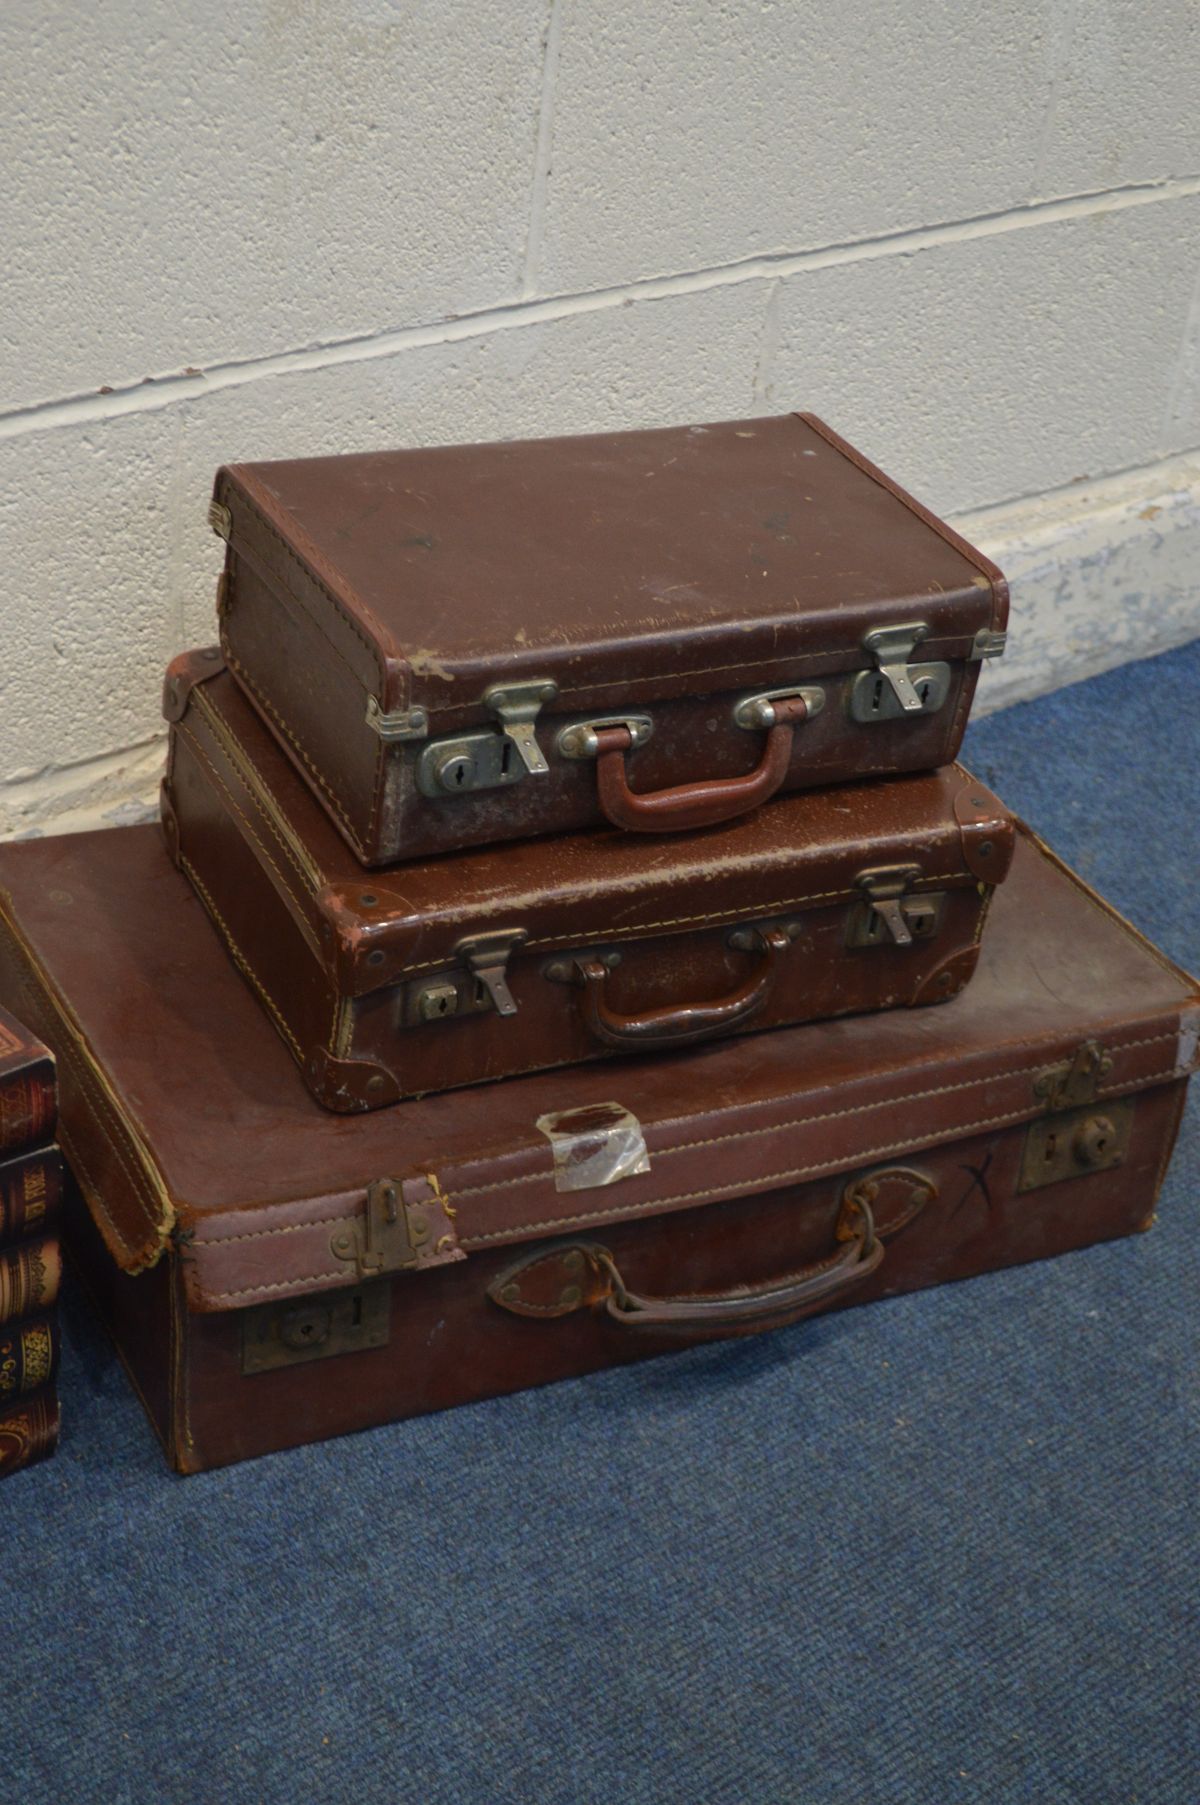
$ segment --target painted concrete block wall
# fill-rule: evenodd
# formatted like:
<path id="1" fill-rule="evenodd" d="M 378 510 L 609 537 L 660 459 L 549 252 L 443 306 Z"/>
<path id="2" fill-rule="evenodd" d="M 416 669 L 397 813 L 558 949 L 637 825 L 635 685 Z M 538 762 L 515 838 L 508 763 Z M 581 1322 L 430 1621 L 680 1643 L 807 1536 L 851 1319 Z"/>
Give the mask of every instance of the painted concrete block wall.
<path id="1" fill-rule="evenodd" d="M 65 0 L 11 0 L 0 12 L 0 243 L 0 554 L 7 647 L 0 714 L 0 832 L 137 806 L 151 794 L 159 756 L 158 681 L 172 651 L 213 637 L 212 588 L 221 550 L 202 525 L 212 471 L 221 460 L 681 421 L 812 406 L 1015 569 L 1014 659 L 988 674 L 983 696 L 998 703 L 1200 632 L 1200 503 L 1190 451 L 1200 443 L 1200 12 L 1190 0 L 999 0 L 987 8 L 778 0 L 391 0 L 115 0 L 92 12 Z"/>

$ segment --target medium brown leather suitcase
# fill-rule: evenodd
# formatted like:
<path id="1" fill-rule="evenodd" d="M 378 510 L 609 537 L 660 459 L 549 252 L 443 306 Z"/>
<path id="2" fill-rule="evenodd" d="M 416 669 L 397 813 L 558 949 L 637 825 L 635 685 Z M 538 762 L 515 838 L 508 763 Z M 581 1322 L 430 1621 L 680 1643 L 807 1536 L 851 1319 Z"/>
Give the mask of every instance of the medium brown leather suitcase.
<path id="1" fill-rule="evenodd" d="M 198 901 L 166 857 L 152 826 L 0 845 L 0 1000 L 33 1024 L 59 1055 L 62 1142 L 84 1198 L 71 1206 L 68 1242 L 174 1465 L 189 1472 L 789 1319 L 1068 1250 L 1149 1226 L 1197 1053 L 1200 990 L 1024 833 L 996 903 L 976 980 L 950 1009 L 871 1016 L 732 1039 L 678 1057 L 579 1067 L 433 1097 L 356 1118 L 331 1118 L 306 1096 L 267 1020 L 222 953 Z"/>
<path id="2" fill-rule="evenodd" d="M 613 829 L 467 852 L 367 875 L 351 855 L 220 663 L 192 653 L 171 665 L 165 687 L 174 721 L 163 806 L 168 842 L 322 1104 L 346 1112 L 529 1070 L 687 1044 L 712 1036 L 897 1005 L 948 1002 L 973 971 L 989 900 L 1011 857 L 1012 821 L 996 798 L 959 767 L 773 802 L 745 819 L 679 839 L 634 842 Z"/>
<path id="3" fill-rule="evenodd" d="M 663 832 L 722 822 L 783 790 L 944 765 L 956 756 L 982 659 L 1002 651 L 1008 602 L 1001 572 L 812 415 L 793 415 L 673 429 L 234 465 L 218 471 L 210 520 L 229 545 L 218 601 L 225 657 L 363 862 L 377 864 L 607 822 L 630 832 Z"/>

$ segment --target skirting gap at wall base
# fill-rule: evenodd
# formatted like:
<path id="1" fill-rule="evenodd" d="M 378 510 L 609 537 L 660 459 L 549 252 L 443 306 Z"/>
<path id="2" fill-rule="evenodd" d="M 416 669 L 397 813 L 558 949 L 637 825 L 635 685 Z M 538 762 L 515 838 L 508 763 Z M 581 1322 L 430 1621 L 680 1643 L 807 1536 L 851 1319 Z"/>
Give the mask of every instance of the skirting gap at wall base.
<path id="1" fill-rule="evenodd" d="M 1200 637 L 1200 455 L 1169 459 L 1149 467 L 957 518 L 954 525 L 1006 570 L 1012 590 L 1012 612 L 1006 656 L 984 667 L 975 713 L 986 714 Z M 0 838 L 86 829 L 152 818 L 157 810 L 157 788 L 163 760 L 163 736 L 152 731 L 146 742 L 67 769 L 50 769 L 0 787 Z"/>

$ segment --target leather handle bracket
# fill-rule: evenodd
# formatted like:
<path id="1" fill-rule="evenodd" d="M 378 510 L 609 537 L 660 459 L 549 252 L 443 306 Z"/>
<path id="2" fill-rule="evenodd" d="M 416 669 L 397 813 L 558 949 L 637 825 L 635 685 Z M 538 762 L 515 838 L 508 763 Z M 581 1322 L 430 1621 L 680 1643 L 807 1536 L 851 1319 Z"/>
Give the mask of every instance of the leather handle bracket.
<path id="1" fill-rule="evenodd" d="M 767 730 L 761 761 L 750 773 L 734 778 L 708 779 L 651 792 L 634 792 L 629 786 L 625 759 L 633 743 L 629 729 L 621 725 L 596 729 L 598 798 L 602 812 L 611 824 L 627 831 L 649 833 L 686 831 L 720 823 L 753 809 L 773 795 L 782 785 L 791 761 L 795 728 L 809 716 L 805 698 L 798 694 L 773 701 L 774 722 Z"/>

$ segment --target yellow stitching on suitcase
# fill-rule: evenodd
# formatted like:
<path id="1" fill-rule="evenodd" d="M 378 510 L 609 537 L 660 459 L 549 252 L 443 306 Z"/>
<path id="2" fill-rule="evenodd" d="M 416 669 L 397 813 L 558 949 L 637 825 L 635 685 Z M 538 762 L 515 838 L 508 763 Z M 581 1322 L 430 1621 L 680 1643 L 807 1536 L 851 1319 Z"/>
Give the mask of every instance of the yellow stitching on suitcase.
<path id="1" fill-rule="evenodd" d="M 279 868 L 247 817 L 193 733 L 181 721 L 175 729 L 189 741 L 195 755 L 206 769 L 212 780 L 225 795 L 230 809 L 244 825 L 246 833 L 259 849 L 264 860 L 275 873 L 286 893 L 302 914 L 307 912 L 305 901 L 296 895 L 283 872 Z"/>
<path id="2" fill-rule="evenodd" d="M 526 1223 L 493 1233 L 462 1236 L 461 1245 L 466 1248 L 481 1246 L 491 1242 L 598 1221 L 617 1215 L 632 1215 L 627 1206 L 615 1205 L 605 1210 Z M 846 1171 L 848 1162 L 836 1159 L 766 1175 L 754 1185 L 756 1193 L 807 1177 Z M 736 1195 L 744 1194 L 735 1180 L 728 1185 L 648 1200 L 638 1205 L 636 1213 L 640 1218 L 652 1210 L 703 1199 L 715 1199 L 719 1191 L 731 1191 Z M 988 1127 L 1021 1125 L 1030 1118 L 1022 1109 L 955 1127 L 953 1142 Z M 863 1150 L 853 1160 L 853 1166 L 869 1163 L 877 1158 L 922 1146 L 922 1138 L 909 1138 Z M 1155 1074 L 1151 1082 L 1167 1074 Z"/>
<path id="3" fill-rule="evenodd" d="M 603 1210 L 529 1222 L 491 1233 L 462 1236 L 460 1246 L 469 1249 L 533 1234 L 586 1225 L 614 1217 L 643 1218 L 652 1211 L 698 1200 L 718 1200 L 721 1191 L 740 1195 L 738 1180 L 726 1185 L 646 1200 L 631 1210 L 627 1204 L 615 1205 Z M 342 1272 L 307 1274 L 265 1285 L 205 1294 L 216 1302 L 317 1284 L 345 1277 Z M 765 1175 L 755 1186 L 756 1193 L 807 1177 L 837 1174 L 848 1169 L 848 1162 L 836 1159 Z M 1029 1119 L 1024 1109 L 957 1126 L 951 1142 L 988 1127 L 1021 1125 Z M 855 1166 L 895 1153 L 921 1146 L 921 1138 L 909 1138 L 862 1150 L 851 1163 Z M 1172 1068 L 1139 1082 L 1148 1085 L 1175 1075 Z M 1119 1094 L 1120 1086 L 1098 1095 Z M 470 1192 L 457 1192 L 460 1199 Z M 268 1230 L 261 1233 L 285 1232 Z"/>
<path id="4" fill-rule="evenodd" d="M 870 1101 L 843 1109 L 789 1119 L 766 1127 L 731 1131 L 727 1134 L 650 1150 L 652 1161 L 732 1141 L 772 1134 L 832 1121 L 875 1110 L 897 1107 L 987 1084 L 1004 1082 L 1011 1078 L 1031 1076 L 1043 1067 L 1039 1065 L 1011 1069 L 998 1074 L 988 1073 L 979 1077 L 899 1096 Z M 537 1172 L 456 1190 L 454 1194 L 460 1198 L 542 1181 L 547 1174 Z M 1106 1050 L 1116 1053 L 1168 1041 L 1174 1044 L 1174 1034 L 1163 1034 L 1131 1042 L 1116 1043 Z M 1129 1082 L 1109 1087 L 1103 1094 L 1122 1094 Z M 1167 1074 L 1154 1074 L 1149 1078 L 1136 1080 L 1139 1086 L 1146 1085 Z"/>
<path id="5" fill-rule="evenodd" d="M 619 939 L 636 939 L 657 929 L 692 925 L 698 922 L 717 927 L 745 918 L 744 912 L 728 914 L 722 921 L 722 912 L 718 911 L 641 923 L 633 927 L 598 930 L 592 935 L 574 933 L 531 939 L 522 945 L 521 952 L 526 953 L 565 943 L 585 945 L 591 940 L 601 939 L 606 943 Z M 779 902 L 765 903 L 755 913 L 753 919 L 760 919 L 811 904 L 833 900 L 852 901 L 857 900 L 855 891 L 840 889 Z M 403 966 L 395 974 L 399 977 L 451 964 L 453 960 L 447 955 L 440 958 Z M 950 884 L 962 874 L 957 872 L 925 876 L 914 880 L 911 889 Z M 505 903 L 507 908 L 520 905 Z"/>
<path id="6" fill-rule="evenodd" d="M 180 863 L 224 936 L 227 948 L 234 961 L 254 990 L 292 1051 L 299 1065 L 304 1066 L 304 1054 L 278 1008 L 259 980 L 235 941 L 223 917 L 190 862 L 181 853 Z"/>
<path id="7" fill-rule="evenodd" d="M 219 744 L 222 730 L 227 743 L 221 749 L 234 765 L 236 777 L 305 888 L 313 892 L 325 882 L 324 873 L 314 860 L 302 856 L 302 851 L 284 832 L 280 821 L 271 813 L 245 770 L 239 765 L 247 764 L 252 773 L 253 767 L 223 712 L 205 695 L 201 694 L 197 684 L 196 698 L 202 714 L 210 717 L 207 724 Z"/>
<path id="8" fill-rule="evenodd" d="M 223 643 L 226 661 L 231 669 L 237 672 L 239 679 L 252 694 L 263 711 L 269 715 L 292 746 L 303 764 L 324 794 L 327 803 L 344 827 L 355 850 L 365 862 L 368 857 L 367 849 L 355 826 L 322 774 L 284 719 L 250 676 L 228 645 Z M 368 826 L 374 825 L 374 809 Z"/>
<path id="9" fill-rule="evenodd" d="M 6 924 L 19 986 L 39 1016 L 45 1014 L 59 1023 L 64 1035 L 58 1056 L 71 1066 L 91 1111 L 118 1164 L 131 1183 L 135 1199 L 161 1244 L 174 1221 L 174 1208 L 164 1186 L 160 1196 L 154 1189 L 138 1146 L 116 1109 L 109 1106 L 104 1082 L 92 1068 L 72 1036 L 76 1032 L 74 1020 L 48 985 L 41 982 L 40 970 L 7 909 L 0 907 Z M 111 1125 L 125 1142 L 124 1149 L 115 1142 L 103 1119 L 106 1112 L 112 1117 Z M 129 1237 L 105 1211 L 116 1236 L 124 1245 Z"/>

